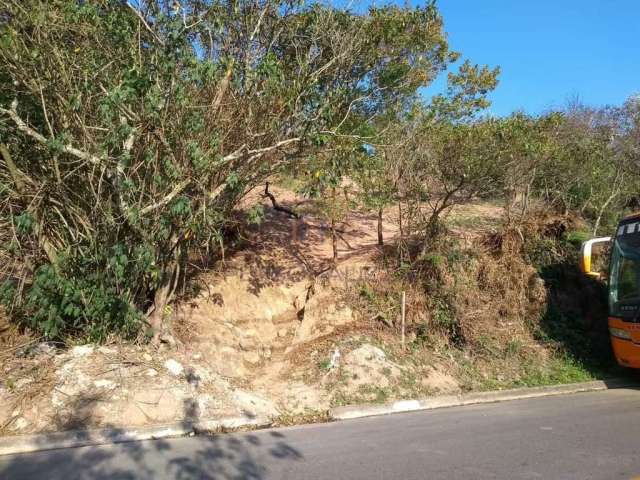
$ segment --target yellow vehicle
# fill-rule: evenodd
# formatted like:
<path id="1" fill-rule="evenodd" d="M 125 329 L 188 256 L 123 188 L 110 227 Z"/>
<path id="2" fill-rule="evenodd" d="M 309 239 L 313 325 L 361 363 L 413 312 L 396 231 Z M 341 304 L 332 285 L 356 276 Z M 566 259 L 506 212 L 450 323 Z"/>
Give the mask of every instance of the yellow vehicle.
<path id="1" fill-rule="evenodd" d="M 600 278 L 600 273 L 595 271 L 592 260 L 593 246 L 600 244 L 609 244 L 610 252 L 608 279 L 608 298 L 609 310 L 608 323 L 612 346 L 616 359 L 620 365 L 635 368 L 640 368 L 640 213 L 623 218 L 619 223 L 615 236 L 592 239 L 584 243 L 582 247 L 582 263 L 581 267 L 584 273 L 596 278 Z"/>

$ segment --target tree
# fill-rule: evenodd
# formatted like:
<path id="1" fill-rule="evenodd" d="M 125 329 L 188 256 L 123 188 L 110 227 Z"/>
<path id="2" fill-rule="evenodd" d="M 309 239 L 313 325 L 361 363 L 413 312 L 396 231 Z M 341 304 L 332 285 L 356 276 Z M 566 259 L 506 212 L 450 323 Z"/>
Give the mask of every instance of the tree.
<path id="1" fill-rule="evenodd" d="M 483 130 L 492 127 L 492 122 L 474 122 L 475 115 L 488 105 L 487 94 L 496 87 L 499 68 L 491 70 L 487 67 L 472 66 L 469 62 L 464 62 L 457 74 L 449 73 L 447 95 L 438 95 L 428 104 L 417 104 L 402 117 L 402 123 L 399 129 L 403 135 L 395 142 L 397 146 L 389 155 L 396 164 L 395 170 L 402 173 L 398 178 L 398 194 L 409 214 L 399 216 L 405 218 L 410 231 L 421 232 L 421 253 L 426 254 L 431 240 L 440 232 L 440 217 L 456 203 L 464 202 L 477 195 L 488 194 L 496 189 L 496 164 L 493 160 L 492 149 L 483 144 L 492 139 Z M 425 202 L 428 208 L 423 208 Z"/>
<path id="2" fill-rule="evenodd" d="M 166 1 L 158 0 L 80 2 L 73 0 L 4 0 L 0 20 L 0 108 L 1 164 L 0 221 L 3 225 L 1 254 L 4 259 L 2 297 L 15 316 L 26 320 L 52 338 L 73 331 L 101 340 L 115 330 L 134 335 L 147 322 L 156 340 L 161 334 L 166 307 L 185 276 L 190 251 L 219 246 L 229 213 L 246 192 L 282 166 L 327 151 L 334 142 L 361 144 L 364 128 L 377 128 L 373 119 L 389 107 L 406 102 L 456 55 L 448 50 L 441 18 L 433 3 L 414 9 L 394 7 L 371 8 L 365 16 L 318 4 L 269 0 L 230 2 L 211 0 Z"/>
<path id="3" fill-rule="evenodd" d="M 565 213 L 575 209 L 593 222 L 593 235 L 597 234 L 604 223 L 611 229 L 625 204 L 635 191 L 633 179 L 636 175 L 633 162 L 626 153 L 626 142 L 629 137 L 629 124 L 626 120 L 624 109 L 617 107 L 593 108 L 574 102 L 563 111 L 546 115 L 537 120 L 538 127 L 545 135 L 551 153 L 539 162 L 540 168 L 534 182 L 534 188 L 542 199 Z"/>
<path id="4" fill-rule="evenodd" d="M 360 196 L 365 207 L 369 208 L 376 212 L 377 218 L 377 242 L 379 246 L 384 246 L 383 227 L 383 214 L 384 208 L 392 203 L 395 199 L 397 192 L 397 186 L 399 174 L 395 169 L 393 163 L 387 158 L 387 152 L 383 146 L 378 149 L 365 150 L 360 158 L 360 162 L 355 172 L 355 177 L 360 189 Z"/>

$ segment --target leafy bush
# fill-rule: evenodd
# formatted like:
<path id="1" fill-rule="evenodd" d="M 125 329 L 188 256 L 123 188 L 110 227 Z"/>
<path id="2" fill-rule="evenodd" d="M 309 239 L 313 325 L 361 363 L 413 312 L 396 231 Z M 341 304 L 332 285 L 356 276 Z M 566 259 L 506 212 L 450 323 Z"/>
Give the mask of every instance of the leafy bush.
<path id="1" fill-rule="evenodd" d="M 448 50 L 440 15 L 433 4 L 418 8 L 380 7 L 361 15 L 330 6 L 279 1 L 239 2 L 231 9 L 226 2 L 186 0 L 169 7 L 166 1 L 122 2 L 99 0 L 90 2 L 29 0 L 5 4 L 0 19 L 0 253 L 4 300 L 13 317 L 53 337 L 75 332 L 101 340 L 113 330 L 128 336 L 147 323 L 157 337 L 163 329 L 163 315 L 179 284 L 186 281 L 189 256 L 199 249 L 204 256 L 220 247 L 235 204 L 253 187 L 283 167 L 317 155 L 337 142 L 345 152 L 362 149 L 361 132 L 372 134 L 385 126 L 372 120 L 411 98 L 458 56 Z M 254 209 L 250 218 L 259 222 L 262 212 Z"/>

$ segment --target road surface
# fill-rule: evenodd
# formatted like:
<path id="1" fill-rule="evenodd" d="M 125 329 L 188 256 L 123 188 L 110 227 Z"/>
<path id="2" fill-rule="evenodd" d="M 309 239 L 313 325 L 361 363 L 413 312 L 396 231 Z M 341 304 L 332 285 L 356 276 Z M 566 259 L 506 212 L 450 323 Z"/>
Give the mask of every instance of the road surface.
<path id="1" fill-rule="evenodd" d="M 296 479 L 420 479 L 631 479 L 640 475 L 640 390 L 621 389 L 605 391 L 436 410 L 354 420 L 336 423 L 302 426 L 236 434 L 162 440 L 70 449 L 0 457 L 0 479 L 63 479 Z"/>

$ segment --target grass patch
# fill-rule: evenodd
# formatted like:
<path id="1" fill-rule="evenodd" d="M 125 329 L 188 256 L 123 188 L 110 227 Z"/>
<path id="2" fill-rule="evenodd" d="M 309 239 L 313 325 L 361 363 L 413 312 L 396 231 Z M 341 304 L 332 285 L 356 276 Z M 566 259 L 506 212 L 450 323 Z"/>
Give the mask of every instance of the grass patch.
<path id="1" fill-rule="evenodd" d="M 583 365 L 579 361 L 567 356 L 562 356 L 551 359 L 548 365 L 525 364 L 523 376 L 517 380 L 513 382 L 512 387 L 531 387 L 561 384 L 575 383 L 591 381 L 596 379 L 592 373 Z"/>

